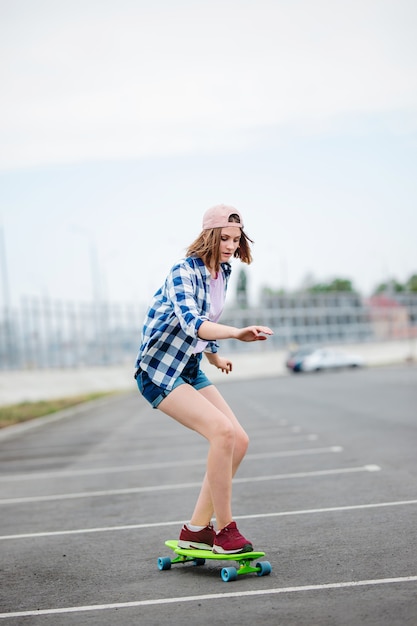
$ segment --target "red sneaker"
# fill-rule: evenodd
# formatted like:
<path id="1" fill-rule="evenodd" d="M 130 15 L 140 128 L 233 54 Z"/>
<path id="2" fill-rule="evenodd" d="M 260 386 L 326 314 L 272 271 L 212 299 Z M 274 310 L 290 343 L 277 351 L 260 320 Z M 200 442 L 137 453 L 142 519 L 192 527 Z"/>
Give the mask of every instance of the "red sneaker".
<path id="1" fill-rule="evenodd" d="M 178 547 L 189 549 L 199 549 L 212 550 L 214 539 L 216 534 L 212 525 L 210 525 L 197 532 L 189 530 L 188 525 L 184 525 L 181 531 L 178 542 Z"/>
<path id="2" fill-rule="evenodd" d="M 213 547 L 213 553 L 218 554 L 238 554 L 253 551 L 253 545 L 241 535 L 237 528 L 236 523 L 232 521 L 229 525 L 222 529 L 215 537 Z"/>

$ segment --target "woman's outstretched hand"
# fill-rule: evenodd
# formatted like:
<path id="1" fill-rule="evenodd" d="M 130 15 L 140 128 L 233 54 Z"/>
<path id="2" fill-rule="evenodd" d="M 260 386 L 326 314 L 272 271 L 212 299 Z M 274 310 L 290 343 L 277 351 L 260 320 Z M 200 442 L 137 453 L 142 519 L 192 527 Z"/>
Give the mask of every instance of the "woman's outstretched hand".
<path id="1" fill-rule="evenodd" d="M 236 339 L 246 342 L 259 341 L 266 340 L 268 335 L 273 335 L 273 331 L 269 328 L 264 326 L 257 326 L 249 326 L 238 330 L 236 337 Z"/>

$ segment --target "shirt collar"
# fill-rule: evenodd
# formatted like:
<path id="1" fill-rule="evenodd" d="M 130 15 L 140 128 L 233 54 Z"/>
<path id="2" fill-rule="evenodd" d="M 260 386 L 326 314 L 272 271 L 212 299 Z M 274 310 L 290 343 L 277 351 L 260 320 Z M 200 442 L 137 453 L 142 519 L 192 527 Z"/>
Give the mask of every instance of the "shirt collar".
<path id="1" fill-rule="evenodd" d="M 211 275 L 209 270 L 205 265 L 203 261 L 200 257 L 196 256 L 191 257 L 196 263 L 199 267 L 202 274 L 206 279 L 211 279 Z M 226 277 L 230 275 L 232 269 L 230 263 L 226 262 L 220 264 L 223 270 Z"/>

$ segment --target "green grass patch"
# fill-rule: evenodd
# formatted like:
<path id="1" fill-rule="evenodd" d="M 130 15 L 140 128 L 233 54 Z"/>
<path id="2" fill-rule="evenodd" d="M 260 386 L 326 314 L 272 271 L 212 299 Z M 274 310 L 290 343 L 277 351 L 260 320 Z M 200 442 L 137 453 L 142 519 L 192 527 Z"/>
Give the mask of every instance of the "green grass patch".
<path id="1" fill-rule="evenodd" d="M 64 409 L 68 408 L 103 397 L 113 395 L 117 392 L 97 392 L 88 394 L 57 399 L 32 402 L 24 402 L 17 404 L 4 406 L 0 406 L 0 428 L 16 424 L 57 412 Z"/>

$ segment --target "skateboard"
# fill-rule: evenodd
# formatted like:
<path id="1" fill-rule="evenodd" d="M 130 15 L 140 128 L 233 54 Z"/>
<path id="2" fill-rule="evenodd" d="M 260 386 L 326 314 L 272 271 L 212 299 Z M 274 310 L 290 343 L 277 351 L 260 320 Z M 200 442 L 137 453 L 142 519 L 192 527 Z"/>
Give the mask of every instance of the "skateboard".
<path id="1" fill-rule="evenodd" d="M 269 575 L 272 570 L 271 564 L 267 561 L 262 561 L 258 562 L 254 565 L 251 564 L 255 560 L 265 556 L 265 552 L 249 552 L 237 554 L 216 554 L 209 550 L 191 549 L 178 548 L 178 540 L 169 540 L 164 543 L 177 555 L 173 558 L 167 557 L 159 557 L 157 563 L 159 570 L 170 570 L 172 564 L 192 562 L 197 566 L 204 565 L 206 560 L 235 561 L 238 567 L 223 567 L 221 571 L 221 577 L 224 582 L 228 582 L 236 580 L 238 576 L 251 573 L 255 573 L 259 576 Z"/>

